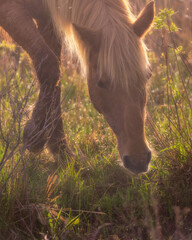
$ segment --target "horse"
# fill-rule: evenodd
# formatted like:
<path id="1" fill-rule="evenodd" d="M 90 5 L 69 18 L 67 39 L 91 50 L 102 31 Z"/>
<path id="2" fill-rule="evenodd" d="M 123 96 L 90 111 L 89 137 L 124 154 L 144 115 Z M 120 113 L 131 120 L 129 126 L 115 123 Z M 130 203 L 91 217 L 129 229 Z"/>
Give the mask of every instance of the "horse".
<path id="1" fill-rule="evenodd" d="M 151 75 L 151 70 L 147 55 L 147 49 L 144 43 L 143 38 L 151 27 L 154 17 L 154 1 L 148 2 L 137 18 L 132 13 L 129 3 L 125 0 L 6 0 L 0 0 L 0 26 L 27 52 L 31 59 L 39 82 L 40 92 L 30 120 L 26 124 L 23 135 L 24 144 L 29 151 L 40 152 L 46 145 L 50 150 L 52 154 L 64 158 L 70 152 L 66 141 L 62 122 L 60 102 L 61 97 L 60 80 L 60 62 L 62 43 L 74 55 L 78 57 L 82 71 L 86 76 L 90 98 L 97 111 L 102 114 L 116 136 L 119 154 L 125 167 L 135 174 L 146 172 L 151 158 L 151 152 L 145 136 L 145 118 L 148 81 Z"/>

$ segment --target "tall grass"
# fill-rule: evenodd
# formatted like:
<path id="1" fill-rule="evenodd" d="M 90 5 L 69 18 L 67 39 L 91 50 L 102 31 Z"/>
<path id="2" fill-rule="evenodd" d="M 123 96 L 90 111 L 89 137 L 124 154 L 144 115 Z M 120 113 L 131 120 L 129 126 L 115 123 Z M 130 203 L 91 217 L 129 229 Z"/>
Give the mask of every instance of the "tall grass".
<path id="1" fill-rule="evenodd" d="M 61 81 L 63 94 L 66 100 L 62 105 L 64 124 L 68 143 L 75 155 L 67 160 L 64 166 L 58 165 L 47 150 L 38 155 L 31 154 L 24 149 L 22 143 L 22 132 L 26 121 L 30 116 L 31 109 L 37 96 L 38 88 L 33 70 L 25 53 L 13 44 L 0 43 L 0 76 L 1 80 L 0 97 L 0 239 L 86 239 L 90 240 L 99 239 L 141 239 L 145 240 L 184 239 L 192 240 L 192 172 L 191 168 L 192 162 L 192 113 L 191 109 L 192 89 L 192 47 L 191 30 L 188 34 L 180 28 L 191 21 L 187 17 L 181 25 L 180 13 L 167 8 L 157 12 L 153 33 L 148 36 L 149 55 L 153 70 L 153 75 L 149 92 L 147 120 L 146 128 L 149 141 L 154 153 L 150 172 L 146 174 L 137 176 L 130 176 L 125 169 L 119 165 L 115 138 L 102 116 L 97 113 L 90 102 L 85 80 L 80 77 L 71 63 L 62 68 Z M 188 13 L 184 5 L 190 6 L 191 1 L 185 1 L 180 11 Z M 143 1 L 137 0 L 138 4 L 144 5 Z M 164 1 L 165 5 L 172 1 Z"/>

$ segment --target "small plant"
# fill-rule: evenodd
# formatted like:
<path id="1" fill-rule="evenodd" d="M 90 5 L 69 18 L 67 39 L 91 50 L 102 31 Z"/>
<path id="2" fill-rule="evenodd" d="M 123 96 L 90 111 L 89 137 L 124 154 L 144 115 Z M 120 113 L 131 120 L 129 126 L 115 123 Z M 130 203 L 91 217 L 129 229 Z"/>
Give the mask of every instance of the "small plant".
<path id="1" fill-rule="evenodd" d="M 172 16 L 176 13 L 171 9 L 164 9 L 160 11 L 155 20 L 155 28 L 163 30 L 162 40 L 163 44 L 161 57 L 159 63 L 160 68 L 157 74 L 154 75 L 154 79 L 158 79 L 156 82 L 159 81 L 159 71 L 163 81 L 159 82 L 161 85 L 157 85 L 158 89 L 152 89 L 152 98 L 153 96 L 153 91 L 156 92 L 163 91 L 162 97 L 158 99 L 160 104 L 155 103 L 155 121 L 159 118 L 158 122 L 161 129 L 159 130 L 164 140 L 162 141 L 167 143 L 161 151 L 168 151 L 173 153 L 172 158 L 181 160 L 182 159 L 189 160 L 192 153 L 192 148 L 191 133 L 192 129 L 191 122 L 192 107 L 191 99 L 192 95 L 190 90 L 192 86 L 191 85 L 190 80 L 192 76 L 186 54 L 182 45 L 178 46 L 175 39 L 176 35 L 175 34 L 179 29 L 173 21 Z M 154 96 L 153 100 L 156 101 Z"/>
<path id="2" fill-rule="evenodd" d="M 172 18 L 176 13 L 175 12 L 173 9 L 169 9 L 165 8 L 161 10 L 160 10 L 156 17 L 155 16 L 154 25 L 155 29 L 165 29 L 171 32 L 175 32 L 180 30 L 179 29 L 173 21 Z"/>

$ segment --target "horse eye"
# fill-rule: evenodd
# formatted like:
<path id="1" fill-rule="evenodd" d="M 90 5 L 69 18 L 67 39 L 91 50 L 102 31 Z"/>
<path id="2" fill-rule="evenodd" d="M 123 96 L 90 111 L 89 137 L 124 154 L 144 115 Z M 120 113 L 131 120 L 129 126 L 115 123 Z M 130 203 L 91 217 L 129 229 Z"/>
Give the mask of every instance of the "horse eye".
<path id="1" fill-rule="evenodd" d="M 104 76 L 100 78 L 97 83 L 97 86 L 103 89 L 109 89 L 110 87 L 110 81 L 108 77 L 106 76 Z"/>
<path id="2" fill-rule="evenodd" d="M 97 86 L 101 88 L 106 89 L 107 87 L 106 83 L 100 79 L 97 83 Z"/>

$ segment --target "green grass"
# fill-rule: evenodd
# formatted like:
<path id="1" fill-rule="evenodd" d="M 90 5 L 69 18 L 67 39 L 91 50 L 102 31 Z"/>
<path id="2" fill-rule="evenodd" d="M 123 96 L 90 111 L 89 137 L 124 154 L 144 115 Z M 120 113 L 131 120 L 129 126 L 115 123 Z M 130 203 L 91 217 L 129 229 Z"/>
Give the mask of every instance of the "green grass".
<path id="1" fill-rule="evenodd" d="M 130 175 L 119 163 L 119 157 L 114 136 L 101 115 L 96 112 L 89 99 L 86 82 L 77 74 L 72 65 L 62 69 L 61 77 L 63 98 L 65 99 L 62 104 L 63 120 L 67 141 L 75 155 L 58 166 L 51 155 L 47 150 L 38 155 L 34 155 L 28 152 L 23 152 L 22 133 L 26 121 L 29 117 L 33 105 L 37 96 L 37 86 L 34 82 L 34 72 L 25 54 L 13 45 L 1 44 L 0 49 L 0 76 L 1 80 L 0 97 L 0 233 L 0 239 L 89 239 L 97 239 L 93 236 L 97 233 L 101 239 L 149 240 L 181 239 L 181 234 L 184 239 L 192 239 L 192 155 L 191 132 L 192 134 L 190 100 L 192 96 L 191 75 L 189 70 L 190 64 L 182 58 L 189 59 L 192 49 L 190 43 L 187 49 L 177 48 L 172 40 L 172 35 L 166 29 L 166 36 L 172 48 L 165 46 L 160 53 L 158 49 L 148 53 L 153 66 L 153 75 L 148 104 L 148 117 L 146 125 L 146 132 L 154 153 L 149 173 L 137 176 Z M 158 33 L 161 38 L 161 30 L 155 30 L 154 39 Z"/>

